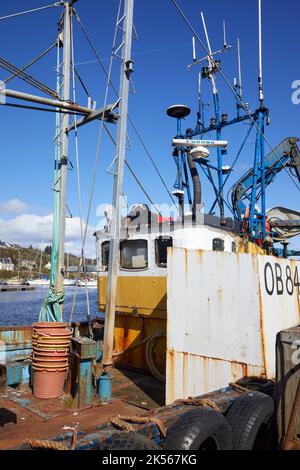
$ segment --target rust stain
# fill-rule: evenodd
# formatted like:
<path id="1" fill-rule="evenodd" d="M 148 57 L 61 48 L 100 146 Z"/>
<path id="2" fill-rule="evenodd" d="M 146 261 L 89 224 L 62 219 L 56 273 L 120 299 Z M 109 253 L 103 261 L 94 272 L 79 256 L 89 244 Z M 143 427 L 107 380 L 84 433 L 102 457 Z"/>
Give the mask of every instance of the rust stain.
<path id="1" fill-rule="evenodd" d="M 264 331 L 263 312 L 263 307 L 262 296 L 260 286 L 259 287 L 259 311 L 260 317 L 261 343 L 262 352 L 263 366 L 263 371 L 264 371 L 262 375 L 266 377 L 266 355 L 265 344 Z"/>
<path id="2" fill-rule="evenodd" d="M 169 350 L 167 351 L 168 363 L 168 378 L 167 376 L 168 383 L 168 387 L 171 387 L 171 390 L 168 390 L 169 396 L 170 396 L 172 401 L 175 399 L 175 391 L 173 387 L 175 382 L 174 378 L 175 378 L 174 372 L 175 368 L 175 355 L 173 350 Z"/>

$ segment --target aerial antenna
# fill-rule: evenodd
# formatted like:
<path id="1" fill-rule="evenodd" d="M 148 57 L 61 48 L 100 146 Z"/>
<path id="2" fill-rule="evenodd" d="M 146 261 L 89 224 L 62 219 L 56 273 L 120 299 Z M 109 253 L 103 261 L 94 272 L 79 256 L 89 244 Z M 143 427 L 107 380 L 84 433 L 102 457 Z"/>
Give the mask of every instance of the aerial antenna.
<path id="1" fill-rule="evenodd" d="M 224 41 L 223 45 L 224 43 L 224 48 L 227 49 L 227 45 L 226 30 L 226 23 L 224 19 L 223 22 L 223 33 Z"/>
<path id="2" fill-rule="evenodd" d="M 201 12 L 201 17 L 203 26 L 206 39 L 208 47 L 209 55 L 211 59 L 212 53 L 212 52 L 209 38 L 204 17 L 203 12 Z"/>
<path id="3" fill-rule="evenodd" d="M 243 95 L 242 88 L 242 80 L 241 65 L 241 61 L 240 44 L 240 40 L 238 37 L 237 41 L 237 45 L 238 63 L 238 85 L 239 89 L 238 90 L 240 99 L 242 100 Z"/>
<path id="4" fill-rule="evenodd" d="M 262 56 L 262 4 L 261 0 L 258 0 L 258 14 L 259 34 L 259 75 L 258 79 L 259 85 L 259 100 L 261 103 L 261 107 L 263 104 L 264 97 L 263 90 L 263 77 Z"/>
<path id="5" fill-rule="evenodd" d="M 210 67 L 213 67 L 214 62 L 212 52 L 211 46 L 207 30 L 203 12 L 201 12 L 201 17 L 205 35 L 207 43 L 209 53 L 208 60 Z M 210 77 L 210 78 L 212 85 L 213 94 L 217 96 L 217 92 L 216 83 L 213 73 Z"/>
<path id="6" fill-rule="evenodd" d="M 193 60 L 195 63 L 197 59 L 196 58 L 196 49 L 195 42 L 195 38 L 193 35 L 192 40 L 193 56 Z"/>

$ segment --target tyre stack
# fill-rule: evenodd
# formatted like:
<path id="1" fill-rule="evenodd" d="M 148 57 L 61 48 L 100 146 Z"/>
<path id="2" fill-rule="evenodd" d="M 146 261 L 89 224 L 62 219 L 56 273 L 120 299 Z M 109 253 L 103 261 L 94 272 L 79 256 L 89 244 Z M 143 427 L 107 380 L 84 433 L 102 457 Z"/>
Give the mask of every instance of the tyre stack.
<path id="1" fill-rule="evenodd" d="M 69 366 L 69 357 L 70 341 L 72 332 L 67 323 L 59 322 L 40 322 L 33 324 L 32 341 L 32 345 L 33 349 L 32 356 L 33 384 L 33 395 L 37 398 L 41 398 L 45 399 L 56 398 L 62 395 L 67 371 Z"/>

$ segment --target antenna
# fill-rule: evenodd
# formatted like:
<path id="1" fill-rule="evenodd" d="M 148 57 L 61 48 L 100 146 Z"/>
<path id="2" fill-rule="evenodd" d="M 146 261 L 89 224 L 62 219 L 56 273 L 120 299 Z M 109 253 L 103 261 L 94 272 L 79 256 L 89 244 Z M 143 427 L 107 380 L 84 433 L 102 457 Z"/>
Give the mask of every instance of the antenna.
<path id="1" fill-rule="evenodd" d="M 207 30 L 205 21 L 204 16 L 202 11 L 201 13 L 201 17 L 203 26 L 206 39 L 208 47 L 209 55 L 212 56 L 212 52 L 210 43 Z"/>
<path id="2" fill-rule="evenodd" d="M 224 44 L 224 48 L 227 49 L 227 45 L 226 30 L 226 23 L 224 19 L 223 22 L 223 30 Z"/>
<path id="3" fill-rule="evenodd" d="M 195 38 L 193 35 L 192 39 L 193 55 L 193 60 L 195 63 L 197 59 L 196 58 L 196 49 L 195 42 Z"/>
<path id="4" fill-rule="evenodd" d="M 202 80 L 201 73 L 199 73 L 198 76 L 198 121 L 197 123 L 199 127 L 202 125 Z"/>
<path id="5" fill-rule="evenodd" d="M 263 79 L 262 58 L 262 4 L 261 0 L 258 0 L 258 16 L 259 32 L 258 30 L 259 36 L 259 75 L 258 79 L 259 85 L 259 99 L 261 103 L 262 106 L 264 98 L 263 89 Z"/>
<path id="6" fill-rule="evenodd" d="M 242 79 L 241 66 L 241 62 L 240 45 L 240 40 L 238 37 L 237 41 L 237 45 L 238 61 L 238 78 L 239 96 L 241 100 L 243 95 L 242 90 Z"/>

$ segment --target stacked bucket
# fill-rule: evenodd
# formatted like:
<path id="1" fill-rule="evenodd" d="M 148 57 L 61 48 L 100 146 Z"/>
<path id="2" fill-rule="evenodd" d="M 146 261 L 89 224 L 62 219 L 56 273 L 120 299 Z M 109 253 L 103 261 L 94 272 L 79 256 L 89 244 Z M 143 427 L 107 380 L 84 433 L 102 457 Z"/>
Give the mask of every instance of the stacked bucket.
<path id="1" fill-rule="evenodd" d="M 69 364 L 69 358 L 70 340 L 72 332 L 67 323 L 57 322 L 41 322 L 33 324 L 32 341 L 32 346 L 33 350 L 32 355 L 33 383 L 33 393 L 35 397 L 47 399 L 60 397 L 63 392 L 64 384 Z"/>

